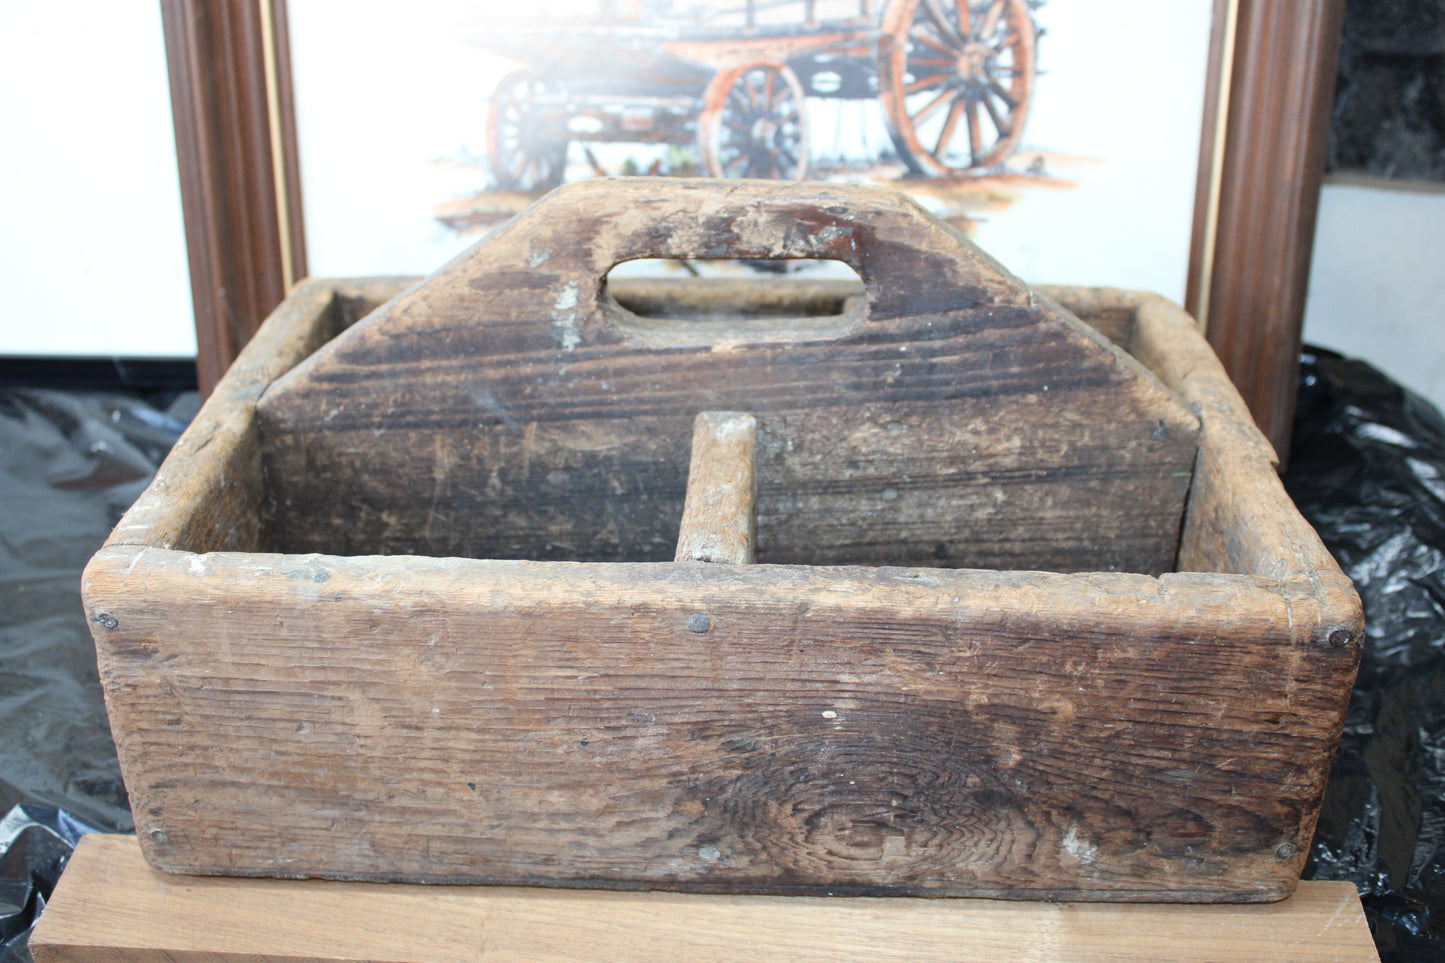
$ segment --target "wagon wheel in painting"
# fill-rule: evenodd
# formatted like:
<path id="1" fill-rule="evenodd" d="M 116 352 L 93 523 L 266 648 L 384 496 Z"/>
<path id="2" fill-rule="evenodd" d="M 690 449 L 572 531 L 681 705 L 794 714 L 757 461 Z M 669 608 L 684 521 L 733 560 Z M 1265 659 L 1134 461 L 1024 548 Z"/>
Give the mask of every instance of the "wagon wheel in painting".
<path id="1" fill-rule="evenodd" d="M 1032 98 L 1035 73 L 1036 32 L 1026 0 L 892 0 L 884 15 L 878 53 L 879 91 L 891 137 L 903 161 L 917 174 L 943 175 L 999 165 L 1019 144 Z"/>
<path id="2" fill-rule="evenodd" d="M 809 158 L 804 93 L 796 74 L 783 63 L 758 59 L 716 73 L 705 92 L 703 109 L 699 116 L 699 144 L 705 171 L 711 176 L 774 179 L 800 179 L 806 176 Z"/>
<path id="3" fill-rule="evenodd" d="M 557 100 L 558 88 L 531 71 L 516 71 L 502 78 L 491 98 L 487 123 L 487 151 L 494 176 L 500 188 L 526 191 L 550 189 L 561 183 L 566 165 L 567 140 L 550 129 L 546 100 Z"/>

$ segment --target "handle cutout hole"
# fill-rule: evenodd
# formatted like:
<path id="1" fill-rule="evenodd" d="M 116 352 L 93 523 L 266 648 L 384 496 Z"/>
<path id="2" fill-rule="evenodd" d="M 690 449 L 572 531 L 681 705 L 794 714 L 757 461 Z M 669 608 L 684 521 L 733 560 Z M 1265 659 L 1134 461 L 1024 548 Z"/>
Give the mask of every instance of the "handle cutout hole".
<path id="1" fill-rule="evenodd" d="M 640 259 L 616 265 L 604 279 L 602 305 L 615 327 L 646 343 L 674 346 L 793 342 L 837 339 L 853 332 L 866 320 L 865 286 L 855 271 L 845 263 L 837 260 L 769 261 L 720 259 L 679 261 Z M 760 277 L 758 265 L 779 265 Z"/>

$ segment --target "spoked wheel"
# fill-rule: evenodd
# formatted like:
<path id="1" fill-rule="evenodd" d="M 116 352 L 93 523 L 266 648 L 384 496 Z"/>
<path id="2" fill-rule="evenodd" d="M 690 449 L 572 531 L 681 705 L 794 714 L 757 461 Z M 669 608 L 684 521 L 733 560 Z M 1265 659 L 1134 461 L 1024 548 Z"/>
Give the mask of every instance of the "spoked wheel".
<path id="1" fill-rule="evenodd" d="M 800 179 L 806 176 L 808 164 L 808 143 L 803 89 L 795 73 L 783 63 L 761 59 L 718 72 L 708 86 L 699 118 L 699 144 L 705 170 L 710 176 L 773 179 Z"/>
<path id="2" fill-rule="evenodd" d="M 493 173 L 499 188 L 529 191 L 550 189 L 561 183 L 566 166 L 567 139 L 558 136 L 549 101 L 556 102 L 559 92 L 540 76 L 529 71 L 516 71 L 502 78 L 491 98 L 487 124 L 487 150 Z"/>
<path id="3" fill-rule="evenodd" d="M 879 89 L 890 133 L 902 159 L 914 173 L 942 175 L 999 165 L 1018 145 L 1027 118 L 1035 76 L 1036 31 L 1025 0 L 894 0 L 885 11 L 879 47 Z"/>

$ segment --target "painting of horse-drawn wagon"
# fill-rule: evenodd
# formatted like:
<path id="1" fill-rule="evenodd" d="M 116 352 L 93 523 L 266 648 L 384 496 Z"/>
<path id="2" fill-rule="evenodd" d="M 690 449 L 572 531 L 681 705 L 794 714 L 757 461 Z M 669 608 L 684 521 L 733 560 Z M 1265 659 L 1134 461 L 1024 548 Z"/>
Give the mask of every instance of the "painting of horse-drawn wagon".
<path id="1" fill-rule="evenodd" d="M 1145 288 L 1183 297 L 1202 131 L 1216 119 L 1203 110 L 1214 0 L 498 0 L 377 0 L 339 5 L 321 0 L 287 0 L 311 270 L 333 274 L 426 273 L 519 213 L 560 182 L 602 175 L 726 176 L 868 183 L 900 190 L 1030 280 Z"/>
<path id="2" fill-rule="evenodd" d="M 913 177 L 958 177 L 997 169 L 1021 142 L 1034 94 L 1039 31 L 1033 13 L 1042 0 L 729 0 L 683 7 L 683 0 L 603 0 L 594 19 L 578 22 L 519 22 L 495 25 L 482 45 L 518 65 L 495 86 L 487 111 L 487 157 L 498 188 L 532 193 L 562 182 L 571 144 L 616 143 L 679 145 L 696 151 L 698 173 L 719 177 L 806 178 L 811 163 L 809 110 L 821 100 L 875 101 L 881 106 L 893 153 Z"/>

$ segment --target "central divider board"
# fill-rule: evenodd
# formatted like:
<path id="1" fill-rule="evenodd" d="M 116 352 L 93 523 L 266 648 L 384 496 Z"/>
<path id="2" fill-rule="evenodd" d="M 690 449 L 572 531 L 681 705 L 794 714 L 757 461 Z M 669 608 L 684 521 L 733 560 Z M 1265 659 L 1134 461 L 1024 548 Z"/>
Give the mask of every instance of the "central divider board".
<path id="1" fill-rule="evenodd" d="M 279 551 L 595 561 L 671 561 L 679 536 L 694 416 L 705 410 L 745 410 L 757 418 L 757 562 L 804 564 L 887 564 L 1068 571 L 1117 570 L 1154 574 L 1173 569 L 1199 431 L 1198 421 L 1147 371 L 1064 309 L 1038 295 L 958 234 L 897 192 L 855 185 L 793 184 L 642 178 L 582 182 L 555 190 L 502 229 L 352 327 L 274 384 L 258 403 L 274 548 Z M 616 263 L 637 258 L 836 258 L 857 270 L 866 291 L 833 316 L 799 318 L 639 317 L 610 296 L 605 276 Z"/>
<path id="2" fill-rule="evenodd" d="M 744 412 L 701 412 L 695 421 L 685 503 L 674 561 L 743 564 L 755 562 L 756 522 L 756 479 L 755 475 L 756 419 Z"/>

